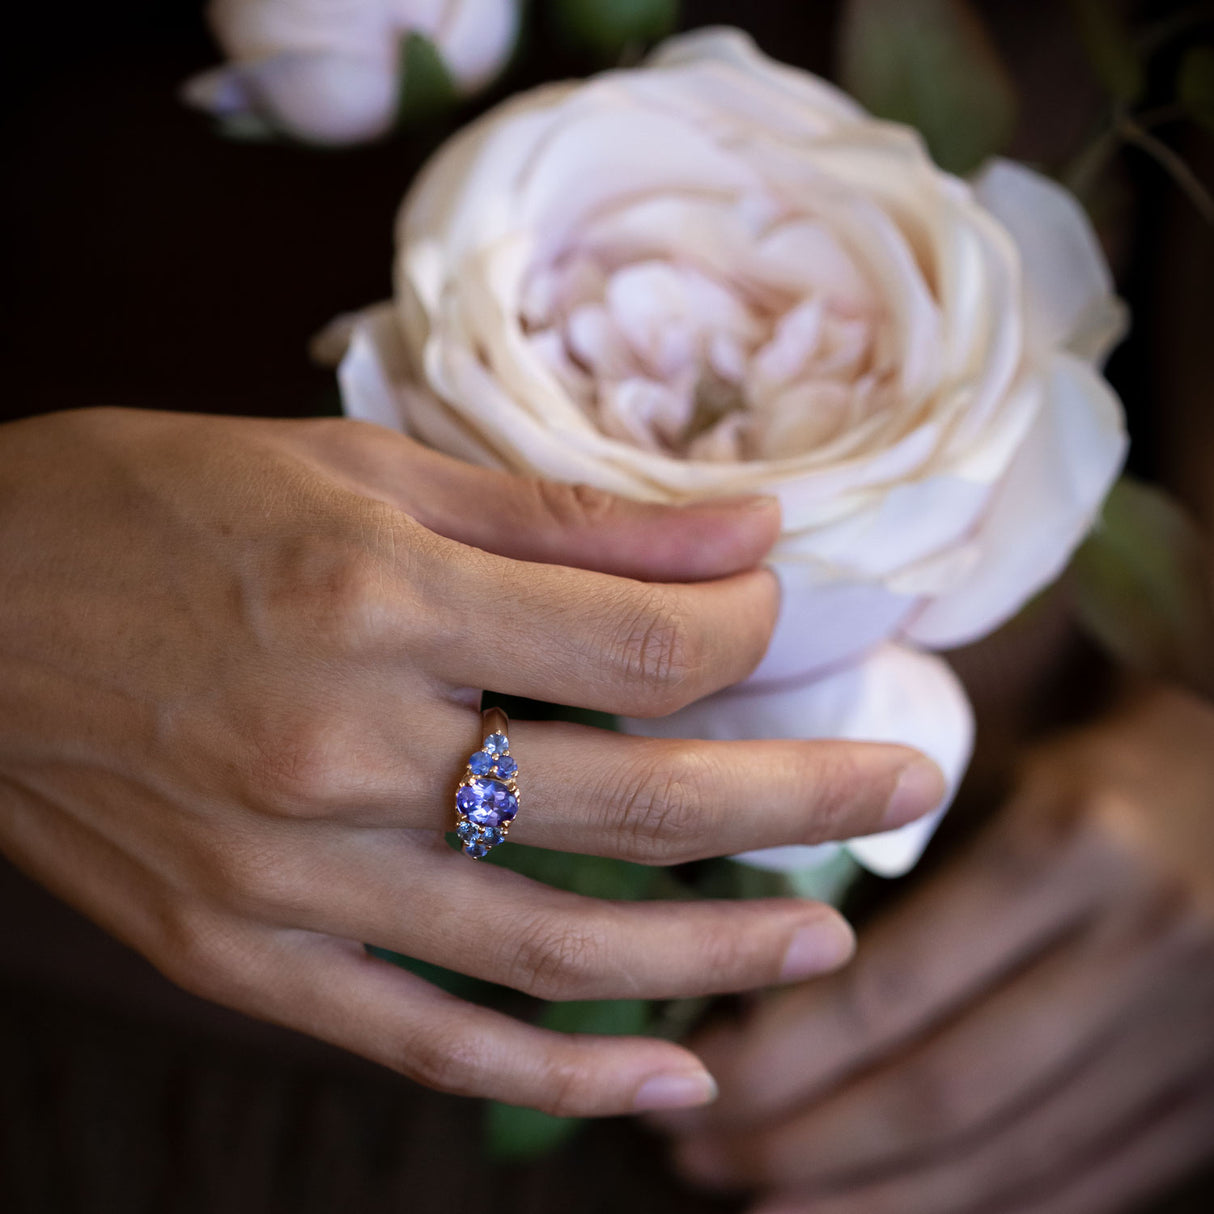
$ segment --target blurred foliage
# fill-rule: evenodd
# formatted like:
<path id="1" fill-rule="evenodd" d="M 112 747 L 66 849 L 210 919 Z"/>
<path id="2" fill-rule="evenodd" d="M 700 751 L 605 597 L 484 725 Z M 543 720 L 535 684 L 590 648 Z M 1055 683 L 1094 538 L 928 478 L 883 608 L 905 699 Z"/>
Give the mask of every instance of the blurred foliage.
<path id="1" fill-rule="evenodd" d="M 663 874 L 660 869 L 611 858 L 567 853 L 520 845 L 495 848 L 480 862 L 507 868 L 550 886 L 589 897 L 622 900 L 638 900 L 650 897 Z"/>
<path id="2" fill-rule="evenodd" d="M 981 21 L 965 0 L 845 0 L 840 31 L 839 82 L 876 116 L 917 127 L 936 162 L 947 170 L 964 175 L 1004 147 L 1014 128 L 1017 107 L 1014 85 Z"/>
<path id="3" fill-rule="evenodd" d="M 865 870 L 847 850 L 840 848 L 828 861 L 814 867 L 790 872 L 786 875 L 790 891 L 798 896 L 828 903 L 837 907 L 841 905 L 846 895 Z"/>
<path id="4" fill-rule="evenodd" d="M 1201 124 L 1209 131 L 1214 132 L 1214 46 L 1197 46 L 1189 49 L 1182 58 L 1177 79 L 1177 99 L 1190 117 Z"/>
<path id="5" fill-rule="evenodd" d="M 1208 693 L 1214 692 L 1214 608 L 1211 592 L 1209 556 L 1203 534 L 1169 495 L 1154 487 L 1123 476 L 1107 499 L 1100 522 L 1076 554 L 1070 569 L 1079 620 L 1118 661 L 1147 674 L 1171 678 Z"/>
<path id="6" fill-rule="evenodd" d="M 1145 90 L 1146 76 L 1143 64 L 1122 10 L 1107 0 L 1069 0 L 1077 31 L 1093 69 L 1110 96 L 1127 105 L 1137 103 Z"/>
<path id="7" fill-rule="evenodd" d="M 559 1117 L 531 1109 L 490 1101 L 486 1109 L 486 1136 L 489 1153 L 494 1159 L 517 1162 L 539 1157 L 570 1138 L 584 1123 L 584 1119 Z M 543 1027 L 556 1032 L 604 1035 L 639 1035 L 649 1030 L 651 1021 L 651 1005 L 645 1000 L 606 1000 L 548 1004 L 538 1022 Z"/>
<path id="8" fill-rule="evenodd" d="M 506 989 L 496 984 L 460 973 L 375 946 L 367 945 L 366 950 L 369 955 L 389 962 L 429 982 L 447 992 L 465 1000 L 487 1006 L 496 1005 L 509 994 Z"/>
<path id="9" fill-rule="evenodd" d="M 401 52 L 398 122 L 427 121 L 448 111 L 459 99 L 458 90 L 437 46 L 429 38 L 412 31 L 405 37 Z"/>
<path id="10" fill-rule="evenodd" d="M 549 17 L 558 38 L 579 49 L 587 51 L 603 62 L 614 62 L 627 53 L 667 36 L 675 30 L 680 16 L 680 0 L 548 0 Z"/>

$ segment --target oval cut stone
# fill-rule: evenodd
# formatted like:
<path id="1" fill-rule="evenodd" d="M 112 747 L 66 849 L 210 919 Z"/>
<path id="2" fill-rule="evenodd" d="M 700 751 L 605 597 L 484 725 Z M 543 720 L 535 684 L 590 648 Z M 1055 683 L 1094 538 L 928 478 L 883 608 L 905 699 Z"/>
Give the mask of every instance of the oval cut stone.
<path id="1" fill-rule="evenodd" d="M 493 777 L 477 777 L 459 789 L 456 799 L 457 809 L 472 821 L 484 826 L 497 826 L 514 818 L 518 809 L 517 798 L 508 788 L 504 781 Z"/>

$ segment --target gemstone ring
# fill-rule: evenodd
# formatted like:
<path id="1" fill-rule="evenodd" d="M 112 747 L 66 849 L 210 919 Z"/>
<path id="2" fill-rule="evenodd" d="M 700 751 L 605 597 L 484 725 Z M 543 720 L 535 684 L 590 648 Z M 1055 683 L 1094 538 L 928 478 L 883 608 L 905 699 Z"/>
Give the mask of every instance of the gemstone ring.
<path id="1" fill-rule="evenodd" d="M 489 708 L 483 714 L 483 746 L 469 758 L 464 776 L 458 787 L 455 800 L 458 817 L 456 830 L 463 853 L 474 859 L 481 859 L 504 840 L 519 808 L 519 792 L 516 781 L 518 765 L 509 752 L 507 715 L 500 708 Z"/>

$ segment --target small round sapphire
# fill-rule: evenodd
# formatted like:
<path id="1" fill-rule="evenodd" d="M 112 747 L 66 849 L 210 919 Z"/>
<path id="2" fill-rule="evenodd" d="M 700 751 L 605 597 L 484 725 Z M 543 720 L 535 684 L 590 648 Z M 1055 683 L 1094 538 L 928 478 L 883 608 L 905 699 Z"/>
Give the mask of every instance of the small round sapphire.
<path id="1" fill-rule="evenodd" d="M 508 749 L 509 744 L 506 735 L 499 732 L 495 732 L 486 737 L 484 744 L 484 749 L 493 754 L 499 754 Z"/>
<path id="2" fill-rule="evenodd" d="M 518 809 L 517 797 L 510 791 L 504 781 L 493 777 L 478 777 L 470 781 L 459 789 L 456 799 L 457 810 L 472 821 L 480 825 L 495 827 L 514 818 Z"/>
<path id="3" fill-rule="evenodd" d="M 512 776 L 517 773 L 518 769 L 517 763 L 510 755 L 502 755 L 497 760 L 497 770 L 500 775 L 507 778 Z"/>
<path id="4" fill-rule="evenodd" d="M 469 760 L 469 767 L 474 775 L 487 775 L 493 770 L 495 762 L 495 756 L 483 750 L 474 753 Z"/>

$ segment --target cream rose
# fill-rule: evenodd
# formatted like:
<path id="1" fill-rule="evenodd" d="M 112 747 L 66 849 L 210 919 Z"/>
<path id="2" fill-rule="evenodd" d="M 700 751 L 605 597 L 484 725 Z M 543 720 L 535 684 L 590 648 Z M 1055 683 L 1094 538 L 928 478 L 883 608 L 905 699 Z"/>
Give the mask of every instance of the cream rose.
<path id="1" fill-rule="evenodd" d="M 625 722 L 635 732 L 697 737 L 834 736 L 907 742 L 933 755 L 956 784 L 969 757 L 971 721 L 963 691 L 943 661 L 928 651 L 966 643 L 993 629 L 1062 570 L 1116 475 L 1126 444 L 1121 407 L 1096 367 L 1124 323 L 1094 236 L 1075 200 L 1022 166 L 997 162 L 970 185 L 935 168 L 912 130 L 876 121 L 827 83 L 767 59 L 738 31 L 706 30 L 669 41 L 641 68 L 536 90 L 500 106 L 440 149 L 407 198 L 399 218 L 396 300 L 355 319 L 339 375 L 348 413 L 398 428 L 468 460 L 666 502 L 757 491 L 780 497 L 784 533 L 771 558 L 784 590 L 780 622 L 764 661 L 750 682 L 660 721 Z M 893 874 L 913 865 L 933 826 L 929 821 L 849 845 L 869 868 Z M 820 849 L 788 848 L 746 859 L 780 868 L 816 863 Z"/>
<path id="2" fill-rule="evenodd" d="M 422 34 L 434 44 L 457 87 L 470 93 L 497 74 L 511 53 L 518 31 L 520 0 L 210 0 L 208 21 L 231 63 L 188 81 L 183 94 L 188 102 L 221 116 L 253 116 L 296 137 L 327 143 L 359 142 L 384 134 L 396 119 L 402 80 L 401 48 L 407 34 Z"/>

